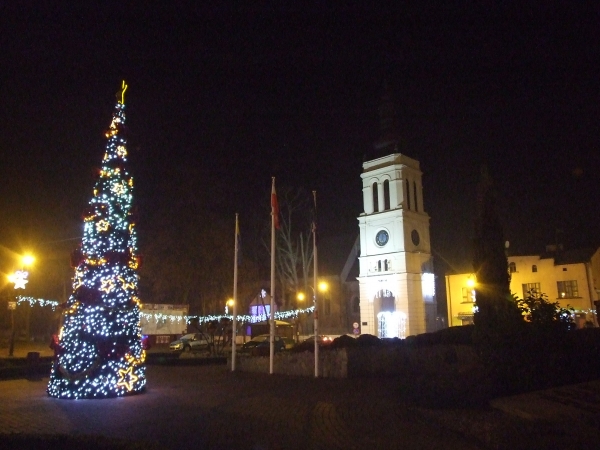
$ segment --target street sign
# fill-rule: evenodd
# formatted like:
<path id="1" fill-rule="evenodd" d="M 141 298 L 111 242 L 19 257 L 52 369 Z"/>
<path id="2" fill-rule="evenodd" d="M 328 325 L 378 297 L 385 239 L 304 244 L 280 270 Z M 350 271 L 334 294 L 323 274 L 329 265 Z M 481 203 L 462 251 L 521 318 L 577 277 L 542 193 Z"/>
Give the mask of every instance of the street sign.
<path id="1" fill-rule="evenodd" d="M 8 304 L 8 310 L 16 310 L 17 302 L 15 301 L 9 301 Z"/>

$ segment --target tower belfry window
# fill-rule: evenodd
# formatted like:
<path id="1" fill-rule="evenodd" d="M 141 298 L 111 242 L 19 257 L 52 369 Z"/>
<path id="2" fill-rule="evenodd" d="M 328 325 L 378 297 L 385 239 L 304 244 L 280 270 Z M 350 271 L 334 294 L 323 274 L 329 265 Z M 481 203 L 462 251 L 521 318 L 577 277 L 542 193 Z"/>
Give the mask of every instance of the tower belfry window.
<path id="1" fill-rule="evenodd" d="M 390 208 L 390 195 L 389 180 L 385 180 L 383 184 L 384 205 L 384 210 L 389 210 Z"/>
<path id="2" fill-rule="evenodd" d="M 411 206 L 410 189 L 410 184 L 408 180 L 406 182 L 406 191 L 407 209 L 411 210 Z"/>
<path id="3" fill-rule="evenodd" d="M 373 205 L 373 209 L 374 213 L 379 211 L 378 198 L 378 185 L 375 181 L 372 185 L 372 191 Z"/>
<path id="4" fill-rule="evenodd" d="M 413 187 L 414 201 L 415 211 L 418 211 L 418 206 L 417 189 L 416 182 L 413 182 Z"/>

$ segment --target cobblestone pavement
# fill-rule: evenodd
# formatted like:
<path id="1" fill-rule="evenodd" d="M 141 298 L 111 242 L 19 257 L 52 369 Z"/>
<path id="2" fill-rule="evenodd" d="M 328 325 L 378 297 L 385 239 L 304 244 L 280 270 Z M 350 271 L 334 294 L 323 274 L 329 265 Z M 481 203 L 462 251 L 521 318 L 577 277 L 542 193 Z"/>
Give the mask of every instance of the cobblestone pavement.
<path id="1" fill-rule="evenodd" d="M 124 398 L 97 400 L 59 400 L 48 397 L 45 391 L 47 378 L 35 381 L 21 380 L 0 381 L 0 425 L 4 433 L 68 434 L 98 435 L 157 443 L 166 449 L 380 449 L 475 449 L 479 447 L 457 433 L 427 423 L 396 402 L 392 380 L 343 380 L 295 378 L 264 374 L 233 373 L 225 366 L 148 366 L 148 390 L 143 394 Z"/>
<path id="2" fill-rule="evenodd" d="M 0 381 L 0 428 L 2 433 L 96 435 L 154 443 L 165 449 L 254 449 L 258 450 L 295 449 L 512 449 L 597 449 L 600 436 L 600 381 L 494 400 L 491 407 L 476 409 L 427 409 L 408 406 L 400 402 L 394 379 L 312 379 L 253 373 L 233 373 L 225 365 L 213 366 L 148 366 L 148 389 L 141 395 L 115 399 L 70 401 L 50 398 L 44 393 L 48 379 Z"/>

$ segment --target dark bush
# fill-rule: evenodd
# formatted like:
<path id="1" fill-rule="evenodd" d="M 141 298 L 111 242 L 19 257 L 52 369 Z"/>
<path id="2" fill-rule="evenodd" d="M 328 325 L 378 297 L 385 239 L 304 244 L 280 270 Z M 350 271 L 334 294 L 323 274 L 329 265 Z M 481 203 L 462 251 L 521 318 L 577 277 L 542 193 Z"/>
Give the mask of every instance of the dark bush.
<path id="1" fill-rule="evenodd" d="M 382 344 L 381 340 L 375 336 L 370 334 L 363 334 L 356 338 L 356 343 L 358 347 L 363 347 L 378 346 Z"/>
<path id="2" fill-rule="evenodd" d="M 333 340 L 332 344 L 328 347 L 335 348 L 343 348 L 354 347 L 358 345 L 357 343 L 357 339 L 347 335 L 341 335 Z"/>

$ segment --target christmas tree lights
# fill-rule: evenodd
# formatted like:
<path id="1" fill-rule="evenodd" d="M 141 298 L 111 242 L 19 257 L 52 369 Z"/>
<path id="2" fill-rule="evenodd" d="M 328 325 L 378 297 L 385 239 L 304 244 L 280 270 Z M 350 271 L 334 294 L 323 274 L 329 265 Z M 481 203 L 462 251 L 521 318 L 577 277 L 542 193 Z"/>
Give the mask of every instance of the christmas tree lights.
<path id="1" fill-rule="evenodd" d="M 109 129 L 106 133 L 107 143 L 101 169 L 93 191 L 93 196 L 83 216 L 84 229 L 81 248 L 72 255 L 72 264 L 75 268 L 72 294 L 67 302 L 59 335 L 59 348 L 51 372 L 47 392 L 52 397 L 74 399 L 116 397 L 143 391 L 146 383 L 145 368 L 145 352 L 142 346 L 140 320 L 140 303 L 137 293 L 139 258 L 137 254 L 135 220 L 132 214 L 132 200 L 133 180 L 126 169 L 127 155 L 125 134 L 124 94 L 127 87 L 123 81 Z"/>

